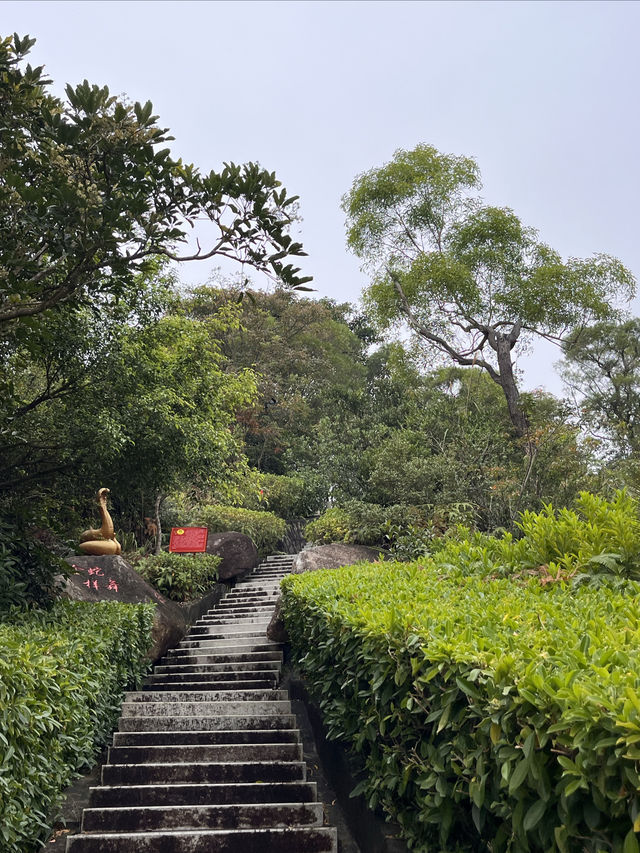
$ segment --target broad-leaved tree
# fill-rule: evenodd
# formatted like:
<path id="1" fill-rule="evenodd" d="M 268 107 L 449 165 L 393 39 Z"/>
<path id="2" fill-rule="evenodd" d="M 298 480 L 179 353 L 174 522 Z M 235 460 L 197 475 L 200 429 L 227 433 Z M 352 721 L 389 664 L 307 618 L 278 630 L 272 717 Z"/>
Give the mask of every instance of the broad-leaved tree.
<path id="1" fill-rule="evenodd" d="M 634 292 L 635 279 L 620 261 L 601 253 L 589 259 L 562 259 L 559 253 L 541 241 L 535 229 L 525 226 L 511 209 L 484 205 L 478 195 L 481 184 L 479 169 L 473 158 L 444 154 L 427 145 L 419 145 L 411 151 L 399 150 L 389 163 L 359 175 L 342 202 L 347 216 L 348 243 L 374 277 L 365 297 L 384 328 L 406 324 L 432 351 L 461 366 L 481 366 L 502 389 L 516 435 L 525 436 L 529 426 L 520 399 L 514 364 L 516 351 L 536 336 L 560 343 L 571 329 L 612 316 L 616 299 L 628 300 Z"/>

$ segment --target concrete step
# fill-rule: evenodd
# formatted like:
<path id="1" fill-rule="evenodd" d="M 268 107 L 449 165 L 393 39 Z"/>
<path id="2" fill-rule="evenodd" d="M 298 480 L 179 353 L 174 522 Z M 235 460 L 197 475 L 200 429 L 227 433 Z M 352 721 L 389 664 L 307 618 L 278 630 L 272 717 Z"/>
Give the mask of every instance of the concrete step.
<path id="1" fill-rule="evenodd" d="M 163 807 L 178 805 L 215 805 L 219 804 L 313 802 L 317 801 L 317 792 L 316 783 L 304 782 L 273 782 L 268 785 L 257 783 L 248 783 L 153 785 L 109 786 L 99 786 L 91 788 L 89 805 L 93 808 L 116 807 L 122 806 L 133 807 L 153 805 Z"/>
<path id="2" fill-rule="evenodd" d="M 289 700 L 275 701 L 252 701 L 248 700 L 234 701 L 207 701 L 203 700 L 194 702 L 151 701 L 142 703 L 123 703 L 121 719 L 125 720 L 129 717 L 196 717 L 200 715 L 204 717 L 214 717 L 233 716 L 245 714 L 251 717 L 291 714 L 291 704 Z"/>
<path id="3" fill-rule="evenodd" d="M 252 573 L 244 577 L 235 584 L 234 590 L 245 587 L 250 584 L 276 581 L 278 582 L 290 572 L 284 572 L 279 569 L 274 569 L 273 571 L 269 570 L 268 571 Z"/>
<path id="4" fill-rule="evenodd" d="M 247 581 L 257 580 L 261 581 L 268 580 L 281 580 L 291 572 L 278 569 L 271 570 L 252 574 L 248 576 Z"/>
<path id="5" fill-rule="evenodd" d="M 262 666 L 262 662 L 281 663 L 281 653 L 275 653 L 267 652 L 262 654 L 258 652 L 229 654 L 223 654 L 209 653 L 205 650 L 201 651 L 195 649 L 186 654 L 173 656 L 167 659 L 166 665 L 172 671 L 185 671 L 181 668 L 188 665 L 206 666 L 210 665 L 259 662 Z"/>
<path id="6" fill-rule="evenodd" d="M 266 635 L 266 628 L 268 623 L 263 623 L 246 626 L 228 625 L 223 625 L 201 626 L 197 628 L 192 628 L 186 636 L 184 642 L 200 641 L 225 640 L 229 643 L 234 643 L 237 641 L 244 641 L 248 643 L 252 643 L 261 640 L 267 640 Z"/>
<path id="7" fill-rule="evenodd" d="M 220 601 L 212 611 L 220 607 L 223 608 L 235 604 L 261 604 L 268 603 L 277 598 L 278 594 L 277 590 L 272 590 L 260 592 L 242 591 L 237 590 L 231 592 Z"/>
<path id="8" fill-rule="evenodd" d="M 233 620 L 237 622 L 247 622 L 252 623 L 256 621 L 268 621 L 270 615 L 275 608 L 275 602 L 271 602 L 266 604 L 248 605 L 235 605 L 208 611 L 194 623 L 196 625 L 207 624 L 213 621 L 220 620 Z"/>
<path id="9" fill-rule="evenodd" d="M 257 583 L 245 586 L 238 589 L 238 593 L 240 594 L 244 593 L 246 597 L 254 597 L 261 594 L 269 596 L 267 600 L 276 602 L 281 593 L 280 582 L 277 582 L 264 582 L 259 584 Z"/>
<path id="10" fill-rule="evenodd" d="M 224 624 L 252 625 L 256 623 L 267 623 L 271 620 L 275 607 L 273 606 L 263 606 L 265 607 L 243 610 L 237 610 L 229 608 L 224 611 L 218 611 L 210 612 L 198 620 L 193 627 L 209 625 Z"/>
<path id="11" fill-rule="evenodd" d="M 281 650 L 254 651 L 218 652 L 209 653 L 179 649 L 181 650 L 169 650 L 177 653 L 162 658 L 163 663 L 155 669 L 161 672 L 167 667 L 173 668 L 181 665 L 198 664 L 220 665 L 262 662 L 267 661 L 282 663 L 283 655 Z"/>
<path id="12" fill-rule="evenodd" d="M 196 623 L 191 627 L 226 626 L 235 626 L 239 628 L 252 628 L 256 626 L 264 626 L 263 630 L 265 630 L 272 618 L 276 607 L 271 606 L 260 610 L 246 611 L 217 611 L 204 616 Z"/>
<path id="13" fill-rule="evenodd" d="M 251 608 L 274 607 L 279 597 L 279 590 L 273 593 L 258 595 L 239 595 L 231 595 L 219 603 L 219 605 L 214 609 L 207 611 L 208 614 L 219 612 L 223 613 L 230 609 L 241 608 Z"/>
<path id="14" fill-rule="evenodd" d="M 202 682 L 204 684 L 214 684 L 218 682 L 226 684 L 258 679 L 272 681 L 278 678 L 279 673 L 276 668 L 260 668 L 255 666 L 236 670 L 201 672 L 189 672 L 185 673 L 181 671 L 176 672 L 158 673 L 148 677 L 144 684 L 142 689 L 154 689 L 153 685 L 161 685 Z"/>
<path id="15" fill-rule="evenodd" d="M 260 602 L 270 601 L 278 596 L 280 591 L 277 589 L 256 589 L 256 581 L 246 582 L 243 587 L 242 582 L 237 584 L 227 595 L 219 601 L 216 607 L 236 601 L 242 604 Z"/>
<path id="16" fill-rule="evenodd" d="M 273 615 L 274 609 L 272 608 L 268 612 L 259 614 L 248 615 L 234 615 L 233 613 L 227 616 L 212 618 L 204 618 L 190 628 L 189 632 L 189 636 L 200 635 L 209 631 L 232 633 L 235 631 L 260 631 L 264 637 L 267 629 Z"/>
<path id="17" fill-rule="evenodd" d="M 183 715 L 167 716 L 152 715 L 122 716 L 118 722 L 119 732 L 146 732 L 162 730 L 171 731 L 193 731 L 267 729 L 294 729 L 296 725 L 296 717 L 290 713 L 255 714 L 246 711 L 233 714 L 209 716 L 203 712 L 193 716 Z"/>
<path id="18" fill-rule="evenodd" d="M 216 650 L 221 654 L 241 652 L 274 651 L 280 651 L 280 645 L 269 641 L 265 639 L 238 638 L 235 642 L 229 639 L 211 640 L 183 640 L 178 647 L 169 651 L 168 656 L 178 655 L 182 652 L 188 652 L 193 649 L 201 649 Z"/>
<path id="19" fill-rule="evenodd" d="M 258 679 L 226 682 L 219 680 L 208 681 L 204 680 L 198 681 L 194 680 L 168 681 L 161 681 L 157 675 L 152 681 L 143 686 L 143 690 L 150 692 L 172 692 L 176 690 L 195 691 L 219 691 L 223 692 L 237 690 L 274 690 L 277 683 L 277 677 L 272 672 L 270 680 L 266 678 Z"/>
<path id="20" fill-rule="evenodd" d="M 250 610 L 238 610 L 229 608 L 222 614 L 218 611 L 209 612 L 210 614 L 202 617 L 195 623 L 193 627 L 204 625 L 217 624 L 236 624 L 240 625 L 264 622 L 268 623 L 275 608 L 272 605 L 259 608 L 253 608 Z"/>
<path id="21" fill-rule="evenodd" d="M 264 637 L 269 622 L 264 620 L 241 624 L 233 621 L 222 625 L 219 624 L 192 626 L 188 633 L 187 638 L 193 638 L 226 639 L 245 638 Z"/>
<path id="22" fill-rule="evenodd" d="M 153 691 L 138 691 L 125 694 L 125 705 L 132 703 L 151 703 L 166 702 L 188 704 L 196 702 L 203 702 L 210 703 L 218 701 L 225 702 L 247 702 L 288 701 L 288 691 L 271 689 L 263 690 L 242 690 L 237 688 L 230 691 L 222 691 L 219 698 L 214 690 L 205 692 L 200 690 L 191 691 L 178 688 L 170 692 L 157 694 Z"/>
<path id="23" fill-rule="evenodd" d="M 108 754 L 108 765 L 182 762 L 186 763 L 201 762 L 294 761 L 302 761 L 302 747 L 300 743 L 268 744 L 251 743 L 247 744 L 221 744 L 205 745 L 201 744 L 187 745 L 147 745 L 110 747 Z"/>
<path id="24" fill-rule="evenodd" d="M 216 662 L 205 664 L 190 664 L 176 663 L 160 666 L 156 666 L 155 671 L 157 675 L 187 673 L 191 672 L 207 674 L 220 673 L 227 673 L 231 678 L 234 673 L 240 678 L 244 672 L 260 670 L 271 670 L 278 672 L 280 668 L 281 659 L 277 656 L 269 660 L 260 660 Z"/>
<path id="25" fill-rule="evenodd" d="M 205 746 L 222 744 L 277 743 L 300 743 L 300 732 L 296 729 L 282 729 L 266 730 L 256 729 L 251 730 L 187 731 L 114 732 L 113 743 L 115 747 L 135 746 L 176 745 L 189 745 L 200 744 Z"/>
<path id="26" fill-rule="evenodd" d="M 306 781 L 306 764 L 301 761 L 265 761 L 211 762 L 204 761 L 187 763 L 176 762 L 139 764 L 102 765 L 101 778 L 102 785 L 127 785 L 228 782 L 259 782 L 263 784 L 271 782 Z"/>
<path id="27" fill-rule="evenodd" d="M 160 853 L 213 853 L 292 853 L 337 853 L 337 834 L 335 828 L 323 827 L 296 827 L 263 829 L 168 831 L 154 832 L 74 835 L 67 839 L 67 853 Z"/>
<path id="28" fill-rule="evenodd" d="M 88 809 L 83 812 L 82 832 L 100 832 L 147 831 L 208 828 L 223 829 L 234 829 L 301 826 L 321 826 L 323 822 L 323 808 L 321 803 L 262 803 L 258 804 L 207 805 L 132 807 L 124 808 Z"/>

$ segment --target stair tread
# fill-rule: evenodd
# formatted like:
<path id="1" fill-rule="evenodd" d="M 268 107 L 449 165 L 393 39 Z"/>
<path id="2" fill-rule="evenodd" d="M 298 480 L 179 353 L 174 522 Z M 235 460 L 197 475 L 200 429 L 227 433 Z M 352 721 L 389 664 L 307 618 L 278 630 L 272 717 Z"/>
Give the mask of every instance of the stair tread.
<path id="1" fill-rule="evenodd" d="M 67 837 L 67 850 L 71 853 L 82 851 L 101 853 L 111 851 L 122 853 L 134 849 L 143 853 L 161 850 L 166 853 L 208 853 L 213 849 L 221 851 L 241 851 L 249 853 L 299 853 L 302 848 L 308 853 L 334 853 L 337 849 L 337 831 L 332 827 L 274 827 L 263 829 L 204 829 L 125 833 L 90 833 Z"/>

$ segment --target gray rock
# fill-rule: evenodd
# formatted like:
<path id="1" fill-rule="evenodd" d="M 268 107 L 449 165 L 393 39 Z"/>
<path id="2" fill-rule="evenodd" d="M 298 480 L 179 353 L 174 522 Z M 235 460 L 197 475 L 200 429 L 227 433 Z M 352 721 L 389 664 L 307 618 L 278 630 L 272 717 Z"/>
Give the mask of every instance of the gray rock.
<path id="1" fill-rule="evenodd" d="M 379 560 L 382 554 L 383 560 L 387 555 L 383 549 L 360 545 L 341 543 L 326 544 L 305 549 L 294 558 L 293 573 L 296 574 L 323 569 L 333 569 L 361 562 L 374 562 Z"/>
<path id="2" fill-rule="evenodd" d="M 206 552 L 222 557 L 222 561 L 218 569 L 219 580 L 224 581 L 243 575 L 258 565 L 259 559 L 257 548 L 249 536 L 232 531 L 218 533 L 210 532 L 208 536 Z"/>
<path id="3" fill-rule="evenodd" d="M 84 555 L 68 557 L 66 561 L 76 568 L 78 572 L 66 580 L 64 593 L 70 600 L 97 601 L 107 600 L 128 603 L 154 603 L 156 608 L 152 632 L 152 645 L 147 656 L 153 661 L 163 656 L 166 651 L 177 644 L 185 635 L 187 627 L 185 617 L 180 607 L 163 596 L 138 575 L 130 564 L 120 556 L 97 556 Z"/>
<path id="4" fill-rule="evenodd" d="M 388 556 L 382 549 L 365 546 L 342 543 L 335 543 L 307 548 L 300 553 L 294 558 L 292 573 L 297 574 L 324 569 L 334 569 L 360 562 L 375 562 Z M 283 643 L 288 642 L 288 637 L 281 613 L 281 598 L 278 598 L 272 618 L 267 628 L 267 637 L 274 642 Z"/>

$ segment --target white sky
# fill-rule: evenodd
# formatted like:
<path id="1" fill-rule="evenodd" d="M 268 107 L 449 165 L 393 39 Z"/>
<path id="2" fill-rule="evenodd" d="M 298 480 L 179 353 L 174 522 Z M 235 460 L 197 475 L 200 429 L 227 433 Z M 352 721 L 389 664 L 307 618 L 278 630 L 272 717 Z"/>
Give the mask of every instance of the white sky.
<path id="1" fill-rule="evenodd" d="M 370 2 L 205 2 L 78 2 L 0 1 L 0 33 L 30 34 L 38 39 L 31 62 L 45 65 L 61 93 L 63 84 L 87 79 L 137 100 L 151 100 L 163 126 L 172 129 L 174 153 L 208 171 L 225 161 L 256 160 L 277 174 L 291 194 L 301 196 L 300 236 L 310 257 L 302 261 L 319 295 L 356 302 L 366 281 L 355 258 L 347 253 L 340 200 L 358 173 L 388 161 L 395 150 L 426 142 L 445 152 L 475 156 L 482 171 L 486 202 L 509 206 L 565 256 L 585 256 L 601 251 L 616 255 L 640 277 L 640 252 L 636 208 L 640 194 L 638 85 L 640 81 L 640 4 L 636 2 Z M 542 386 L 557 393 L 562 389 L 550 366 L 559 356 L 552 346 L 522 360 L 527 387 Z M 208 271 L 190 266 L 187 279 L 205 281 Z"/>

